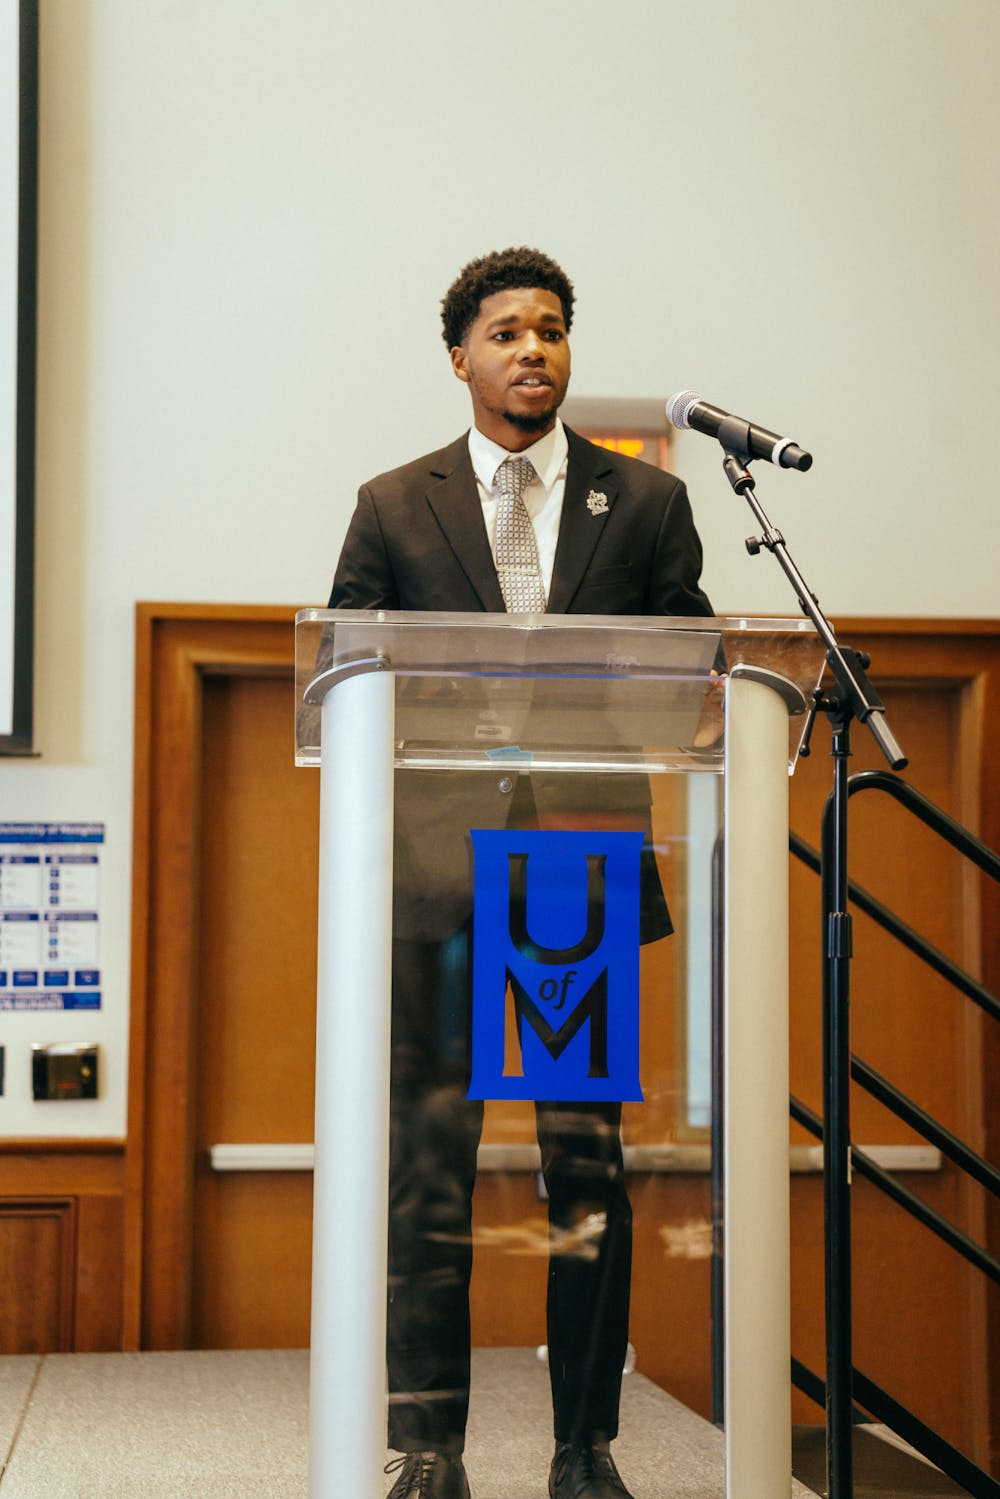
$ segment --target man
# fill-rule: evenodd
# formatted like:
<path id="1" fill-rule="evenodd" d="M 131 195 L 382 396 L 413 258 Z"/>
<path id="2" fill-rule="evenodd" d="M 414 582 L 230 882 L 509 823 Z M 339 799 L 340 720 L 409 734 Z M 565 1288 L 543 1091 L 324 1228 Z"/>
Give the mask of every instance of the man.
<path id="1" fill-rule="evenodd" d="M 563 427 L 557 415 L 569 382 L 573 288 L 560 266 L 538 251 L 520 248 L 487 255 L 464 268 L 442 301 L 443 330 L 454 373 L 469 388 L 475 425 L 451 445 L 363 485 L 339 562 L 329 605 L 335 608 L 595 614 L 712 614 L 700 586 L 701 550 L 683 483 L 645 464 L 602 450 Z M 537 825 L 568 810 L 562 780 L 535 775 L 450 777 L 446 793 L 433 771 L 401 774 L 396 810 L 388 1326 L 389 1444 L 401 1453 L 389 1499 L 467 1499 L 469 1488 L 462 1461 L 468 1404 L 470 1223 L 482 1105 L 468 1100 L 469 828 Z M 556 1446 L 549 1477 L 551 1499 L 630 1499 L 608 1449 L 617 1432 L 621 1375 L 628 1337 L 631 1219 L 621 1155 L 620 1105 L 539 1103 L 536 1118 L 553 1232 L 571 1243 L 584 1224 L 597 1225 L 577 1252 L 551 1255 L 546 1318 Z M 600 810 L 618 825 L 649 829 L 649 789 L 642 777 L 608 777 L 598 788 Z M 648 849 L 640 932 L 649 941 L 672 930 Z"/>

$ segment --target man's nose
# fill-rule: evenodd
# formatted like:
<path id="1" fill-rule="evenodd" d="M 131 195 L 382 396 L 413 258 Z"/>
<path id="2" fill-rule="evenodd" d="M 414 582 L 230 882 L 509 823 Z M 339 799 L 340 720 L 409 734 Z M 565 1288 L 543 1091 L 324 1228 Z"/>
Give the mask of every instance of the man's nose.
<path id="1" fill-rule="evenodd" d="M 526 360 L 545 359 L 545 345 L 537 334 L 532 330 L 528 330 L 521 348 L 521 358 Z"/>

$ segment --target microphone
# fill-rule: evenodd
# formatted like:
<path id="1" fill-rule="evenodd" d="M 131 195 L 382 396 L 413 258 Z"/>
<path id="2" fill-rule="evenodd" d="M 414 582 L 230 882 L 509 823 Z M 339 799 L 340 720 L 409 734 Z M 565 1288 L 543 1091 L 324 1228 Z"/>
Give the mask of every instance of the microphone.
<path id="1" fill-rule="evenodd" d="M 762 459 L 783 466 L 805 471 L 812 466 L 812 456 L 793 441 L 754 424 L 749 423 L 705 402 L 694 391 L 683 391 L 674 395 L 666 404 L 666 415 L 669 422 L 678 429 L 691 428 L 741 450 L 751 459 Z"/>

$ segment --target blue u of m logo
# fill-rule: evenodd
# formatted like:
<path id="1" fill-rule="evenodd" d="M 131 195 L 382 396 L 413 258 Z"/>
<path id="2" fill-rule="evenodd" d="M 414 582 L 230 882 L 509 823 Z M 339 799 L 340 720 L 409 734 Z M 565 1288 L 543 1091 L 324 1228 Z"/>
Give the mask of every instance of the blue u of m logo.
<path id="1" fill-rule="evenodd" d="M 474 915 L 471 1078 L 470 1099 L 531 1099 L 589 1101 L 640 1100 L 639 1065 L 639 917 L 641 832 L 513 831 L 474 831 Z"/>

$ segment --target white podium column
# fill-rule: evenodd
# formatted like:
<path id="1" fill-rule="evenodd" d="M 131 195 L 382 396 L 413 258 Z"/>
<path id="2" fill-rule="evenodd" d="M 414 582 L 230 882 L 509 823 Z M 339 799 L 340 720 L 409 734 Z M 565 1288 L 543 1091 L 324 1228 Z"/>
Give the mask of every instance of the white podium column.
<path id="1" fill-rule="evenodd" d="M 780 1499 L 791 1494 L 788 993 L 788 704 L 779 691 L 752 679 L 752 669 L 745 679 L 734 673 L 727 688 L 726 735 L 724 1056 L 725 1250 L 725 1410 L 727 1499 Z"/>
<path id="2" fill-rule="evenodd" d="M 394 681 L 391 671 L 371 671 L 344 678 L 327 693 L 322 708 L 317 1046 L 310 1394 L 309 1499 L 374 1499 L 382 1494 L 385 1445 L 385 1357 L 388 1130 L 391 955 Z"/>

